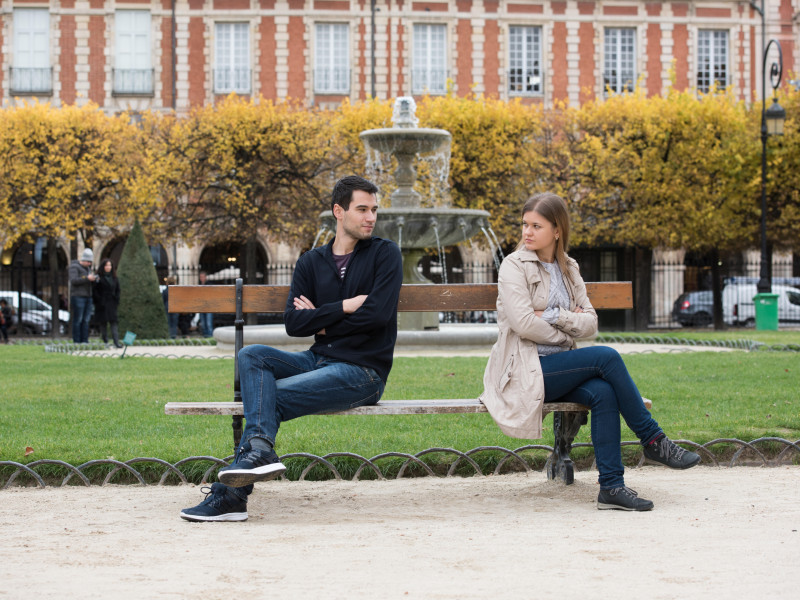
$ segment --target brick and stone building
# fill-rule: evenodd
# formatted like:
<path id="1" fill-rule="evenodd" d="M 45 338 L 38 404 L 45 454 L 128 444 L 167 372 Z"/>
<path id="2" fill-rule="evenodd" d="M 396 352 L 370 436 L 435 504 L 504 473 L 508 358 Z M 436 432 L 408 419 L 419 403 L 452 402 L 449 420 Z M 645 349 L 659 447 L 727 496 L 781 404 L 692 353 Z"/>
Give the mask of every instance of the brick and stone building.
<path id="1" fill-rule="evenodd" d="M 449 84 L 459 96 L 473 91 L 504 99 L 519 96 L 531 102 L 567 101 L 574 104 L 640 83 L 650 95 L 663 94 L 673 79 L 677 89 L 706 89 L 713 81 L 734 87 L 738 96 L 750 102 L 758 97 L 761 66 L 760 18 L 745 1 L 717 0 L 668 1 L 630 0 L 443 0 L 439 1 L 379 0 L 99 0 L 2 0 L 0 35 L 0 101 L 5 105 L 36 96 L 56 104 L 92 101 L 110 111 L 125 109 L 186 110 L 232 92 L 274 99 L 303 99 L 310 105 L 334 105 L 346 99 L 444 93 Z M 768 35 L 782 41 L 785 71 L 793 72 L 800 60 L 799 0 L 766 0 Z"/>

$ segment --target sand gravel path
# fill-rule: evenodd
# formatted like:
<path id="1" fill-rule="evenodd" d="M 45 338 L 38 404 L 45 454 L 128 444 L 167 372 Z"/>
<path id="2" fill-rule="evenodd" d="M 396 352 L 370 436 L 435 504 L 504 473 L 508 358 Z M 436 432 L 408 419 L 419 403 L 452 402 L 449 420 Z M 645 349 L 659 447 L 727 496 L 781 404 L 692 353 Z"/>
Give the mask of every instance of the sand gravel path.
<path id="1" fill-rule="evenodd" d="M 579 472 L 573 487 L 547 481 L 542 473 L 464 478 L 421 478 L 396 481 L 326 482 L 270 482 L 258 485 L 250 503 L 247 523 L 187 523 L 178 518 L 179 509 L 196 504 L 203 497 L 197 486 L 149 487 L 125 486 L 0 490 L 0 598 L 55 598 L 142 599 L 147 598 L 392 599 L 396 598 L 447 599 L 607 598 L 696 599 L 744 598 L 797 599 L 800 588 L 800 467 L 697 468 L 681 473 L 656 466 L 628 470 L 627 483 L 657 505 L 649 514 L 595 510 L 595 472 Z"/>

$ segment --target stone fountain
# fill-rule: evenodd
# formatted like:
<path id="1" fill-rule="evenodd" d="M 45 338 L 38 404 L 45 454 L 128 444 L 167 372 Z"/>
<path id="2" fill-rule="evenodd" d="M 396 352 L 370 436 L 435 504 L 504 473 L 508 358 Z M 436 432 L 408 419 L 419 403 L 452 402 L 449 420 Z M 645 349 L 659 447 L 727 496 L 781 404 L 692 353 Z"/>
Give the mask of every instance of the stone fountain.
<path id="1" fill-rule="evenodd" d="M 438 179 L 446 186 L 449 162 L 451 134 L 443 129 L 419 128 L 415 114 L 416 106 L 412 97 L 399 97 L 395 102 L 391 127 L 363 131 L 360 135 L 368 155 L 368 169 L 375 170 L 375 165 L 383 164 L 382 157 L 396 158 L 397 167 L 393 174 L 397 186 L 391 195 L 391 206 L 379 209 L 374 235 L 395 241 L 403 253 L 404 283 L 431 283 L 419 272 L 418 263 L 428 249 L 436 248 L 441 261 L 445 247 L 469 240 L 482 231 L 491 246 L 493 241 L 489 236 L 489 213 L 485 211 L 453 208 L 446 204 L 423 206 L 423 197 L 414 189 L 417 178 L 415 161 L 432 159 L 442 164 Z M 399 313 L 398 328 L 407 330 L 438 329 L 438 313 Z M 322 231 L 335 232 L 335 221 L 329 210 L 320 214 Z"/>

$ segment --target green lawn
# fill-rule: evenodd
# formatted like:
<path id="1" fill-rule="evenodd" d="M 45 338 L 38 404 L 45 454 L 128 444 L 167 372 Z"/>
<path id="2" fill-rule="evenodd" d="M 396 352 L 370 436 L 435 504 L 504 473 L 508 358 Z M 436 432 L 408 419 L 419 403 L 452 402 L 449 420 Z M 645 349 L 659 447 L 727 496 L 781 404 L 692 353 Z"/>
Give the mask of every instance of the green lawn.
<path id="1" fill-rule="evenodd" d="M 136 457 L 156 457 L 173 463 L 188 456 L 208 455 L 224 458 L 233 452 L 229 417 L 165 416 L 162 408 L 166 401 L 217 401 L 231 399 L 233 360 L 171 359 L 128 357 L 124 360 L 46 353 L 42 346 L 0 346 L 3 379 L 0 394 L 0 460 L 28 463 L 40 459 L 55 459 L 78 465 L 90 460 L 111 457 L 123 461 Z M 749 351 L 626 355 L 625 361 L 644 395 L 654 400 L 653 414 L 671 437 L 703 443 L 718 438 L 736 438 L 747 441 L 766 436 L 800 440 L 800 355 L 793 352 L 753 352 Z M 283 424 L 277 446 L 280 454 L 303 452 L 323 455 L 334 452 L 351 452 L 367 457 L 390 451 L 413 453 L 432 447 L 447 447 L 465 451 L 481 446 L 500 446 L 512 449 L 534 442 L 502 436 L 488 414 L 385 417 L 308 417 Z M 485 358 L 397 358 L 384 398 L 476 397 L 481 391 Z M 551 421 L 546 419 L 544 444 L 552 444 Z M 583 427 L 579 441 L 588 441 L 589 427 Z M 634 440 L 632 432 L 623 428 L 623 440 Z M 0 486 L 3 482 L 9 467 L 0 467 Z M 26 447 L 34 451 L 25 457 Z"/>

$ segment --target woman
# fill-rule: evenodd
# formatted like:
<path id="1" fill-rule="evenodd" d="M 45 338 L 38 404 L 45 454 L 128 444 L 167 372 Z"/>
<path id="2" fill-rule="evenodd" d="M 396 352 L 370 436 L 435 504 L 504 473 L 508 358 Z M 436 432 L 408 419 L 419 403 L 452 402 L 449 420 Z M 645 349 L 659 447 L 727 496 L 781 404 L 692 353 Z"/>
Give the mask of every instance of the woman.
<path id="1" fill-rule="evenodd" d="M 0 299 L 0 335 L 2 336 L 4 345 L 9 343 L 8 336 L 8 330 L 12 324 L 12 312 L 6 299 Z"/>
<path id="2" fill-rule="evenodd" d="M 121 349 L 122 345 L 119 341 L 118 324 L 118 307 L 120 299 L 120 289 L 119 282 L 115 274 L 113 263 L 107 258 L 101 261 L 99 268 L 98 275 L 93 288 L 93 298 L 95 310 L 95 317 L 100 329 L 101 335 L 104 343 L 108 343 L 107 323 L 110 324 L 114 346 Z"/>
<path id="3" fill-rule="evenodd" d="M 653 503 L 641 498 L 624 484 L 620 440 L 620 414 L 641 441 L 647 458 L 674 468 L 684 469 L 697 465 L 700 455 L 682 449 L 669 440 L 647 410 L 638 391 L 618 353 L 609 347 L 598 346 L 576 349 L 576 340 L 594 335 L 597 331 L 597 316 L 589 300 L 576 262 L 567 256 L 569 237 L 569 217 L 565 201 L 553 193 L 536 194 L 525 203 L 522 213 L 522 239 L 516 251 L 505 258 L 499 271 L 497 304 L 499 334 L 485 371 L 482 400 L 504 433 L 517 438 L 536 439 L 542 436 L 542 402 L 576 402 L 591 408 L 591 433 L 600 483 L 597 505 L 599 509 L 652 510 Z"/>

